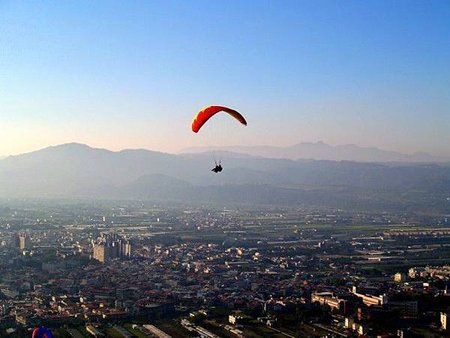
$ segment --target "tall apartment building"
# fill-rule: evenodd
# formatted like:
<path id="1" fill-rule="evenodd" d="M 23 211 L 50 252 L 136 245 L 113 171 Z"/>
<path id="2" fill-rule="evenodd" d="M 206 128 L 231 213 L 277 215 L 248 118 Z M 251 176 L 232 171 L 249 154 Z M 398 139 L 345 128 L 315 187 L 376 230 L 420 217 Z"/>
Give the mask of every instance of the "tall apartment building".
<path id="1" fill-rule="evenodd" d="M 31 248 L 31 242 L 29 236 L 26 234 L 22 234 L 20 235 L 19 236 L 19 248 L 22 250 L 26 250 Z"/>
<path id="2" fill-rule="evenodd" d="M 11 244 L 13 248 L 16 248 L 22 250 L 26 250 L 31 249 L 31 241 L 29 236 L 25 233 L 17 233 L 13 235 Z"/>
<path id="3" fill-rule="evenodd" d="M 122 237 L 115 234 L 104 234 L 96 240 L 92 242 L 93 248 L 93 259 L 104 262 L 110 259 L 119 258 L 126 258 L 131 257 L 132 247 L 130 242 Z"/>

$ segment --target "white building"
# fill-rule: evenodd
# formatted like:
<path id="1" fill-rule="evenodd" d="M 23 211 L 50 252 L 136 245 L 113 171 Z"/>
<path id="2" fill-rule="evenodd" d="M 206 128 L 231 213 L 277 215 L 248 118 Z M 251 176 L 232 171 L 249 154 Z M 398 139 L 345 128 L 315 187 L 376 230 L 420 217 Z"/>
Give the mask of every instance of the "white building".
<path id="1" fill-rule="evenodd" d="M 444 330 L 448 330 L 448 314 L 443 312 L 441 312 L 440 315 L 441 328 Z"/>

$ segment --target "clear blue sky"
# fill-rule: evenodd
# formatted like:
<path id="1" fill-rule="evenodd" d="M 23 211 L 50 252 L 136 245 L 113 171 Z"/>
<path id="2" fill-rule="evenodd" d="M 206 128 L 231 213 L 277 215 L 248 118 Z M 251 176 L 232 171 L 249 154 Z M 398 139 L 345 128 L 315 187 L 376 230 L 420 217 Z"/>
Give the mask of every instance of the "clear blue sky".
<path id="1" fill-rule="evenodd" d="M 319 1 L 180 1 L 0 1 L 0 155 L 15 154 L 51 145 L 74 141 L 111 149 L 144 148 L 174 152 L 193 145 L 253 145 L 260 144 L 283 145 L 320 140 L 332 144 L 352 143 L 408 152 L 423 151 L 450 157 L 450 2 L 446 0 L 428 1 Z M 242 112 L 248 119 L 249 127 L 242 127 L 224 116 L 213 121 L 197 135 L 190 132 L 190 122 L 196 111 L 208 104 L 227 105 Z"/>

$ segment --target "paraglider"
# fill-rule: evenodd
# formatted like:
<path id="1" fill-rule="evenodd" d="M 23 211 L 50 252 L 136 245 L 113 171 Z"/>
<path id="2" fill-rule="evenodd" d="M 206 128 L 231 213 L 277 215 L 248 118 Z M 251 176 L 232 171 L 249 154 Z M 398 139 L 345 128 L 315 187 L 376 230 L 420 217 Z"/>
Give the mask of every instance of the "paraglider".
<path id="1" fill-rule="evenodd" d="M 197 133 L 204 124 L 213 116 L 218 113 L 222 111 L 227 113 L 244 125 L 247 125 L 245 118 L 238 112 L 230 108 L 222 106 L 209 106 L 204 108 L 197 113 L 193 120 L 192 125 L 192 131 Z"/>
<path id="2" fill-rule="evenodd" d="M 51 331 L 43 326 L 39 327 L 37 327 L 33 330 L 32 334 L 32 338 L 53 338 Z"/>
<path id="3" fill-rule="evenodd" d="M 211 117 L 220 112 L 225 112 L 236 119 L 242 124 L 246 126 L 247 122 L 245 118 L 237 111 L 227 107 L 221 106 L 208 106 L 199 111 L 195 116 L 192 122 L 192 131 L 197 133 L 202 127 Z M 215 167 L 211 170 L 215 173 L 220 173 L 223 169 L 221 163 L 217 164 L 215 160 Z"/>

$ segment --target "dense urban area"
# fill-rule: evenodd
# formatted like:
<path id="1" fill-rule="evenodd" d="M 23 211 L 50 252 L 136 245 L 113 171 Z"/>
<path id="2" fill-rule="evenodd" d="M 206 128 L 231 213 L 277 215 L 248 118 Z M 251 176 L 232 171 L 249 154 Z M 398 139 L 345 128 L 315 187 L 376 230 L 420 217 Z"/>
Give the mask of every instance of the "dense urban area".
<path id="1" fill-rule="evenodd" d="M 0 337 L 30 337 L 32 329 L 42 325 L 52 330 L 54 337 L 392 337 L 447 337 L 450 302 L 450 222 L 446 215 L 403 213 L 363 212 L 335 209 L 264 207 L 218 207 L 206 205 L 154 204 L 141 202 L 3 201 L 0 206 Z"/>

